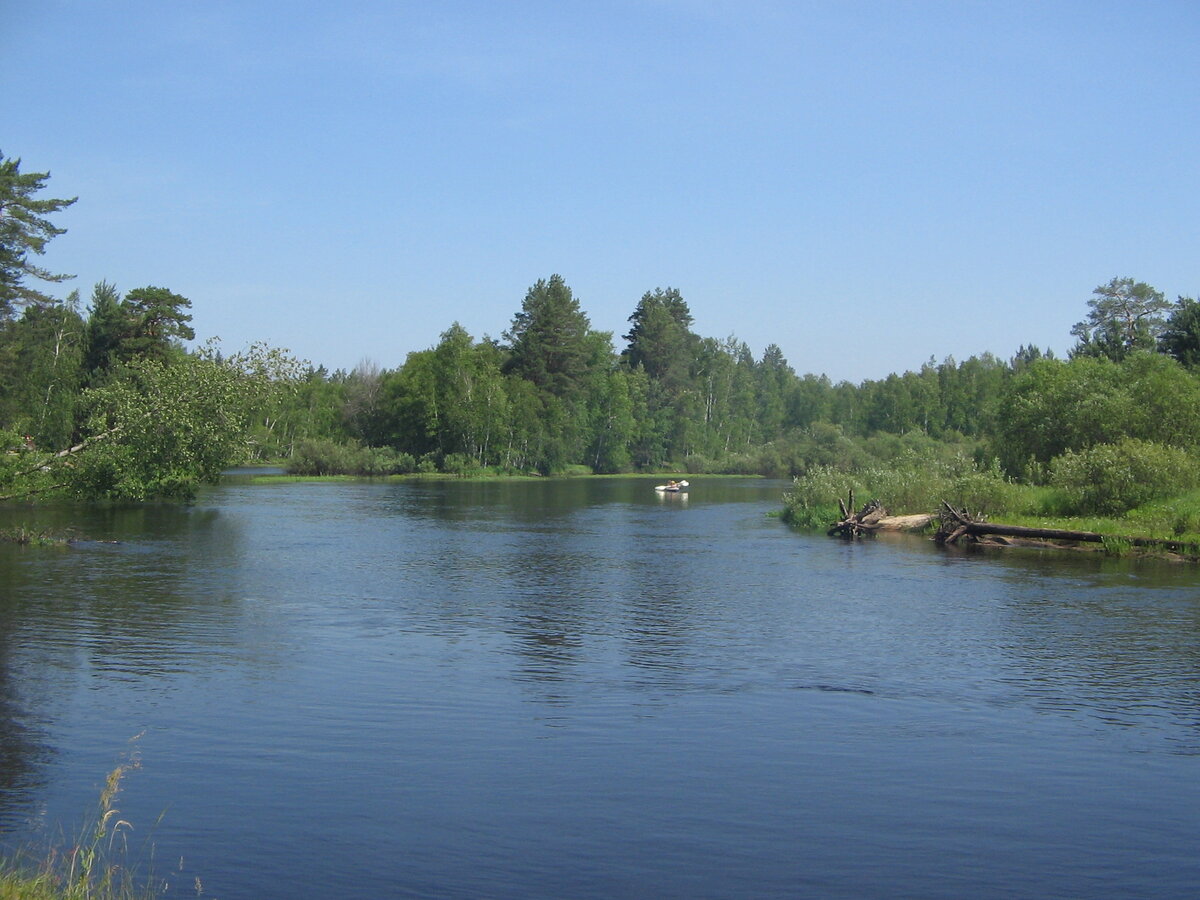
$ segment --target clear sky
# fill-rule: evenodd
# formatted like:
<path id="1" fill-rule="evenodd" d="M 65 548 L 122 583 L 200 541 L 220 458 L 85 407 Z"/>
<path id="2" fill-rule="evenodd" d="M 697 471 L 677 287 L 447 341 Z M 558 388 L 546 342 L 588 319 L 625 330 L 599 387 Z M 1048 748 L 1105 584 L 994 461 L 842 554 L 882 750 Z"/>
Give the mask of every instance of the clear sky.
<path id="1" fill-rule="evenodd" d="M 259 339 L 329 368 L 352 368 L 364 358 L 391 369 L 457 321 L 476 337 L 501 337 L 533 282 L 560 272 L 597 329 L 613 331 L 617 349 L 641 294 L 660 286 L 680 288 L 702 336 L 744 339 L 756 355 L 775 342 L 795 369 L 856 381 L 990 350 L 1005 359 L 1024 343 L 1065 352 L 1094 287 L 1120 275 L 1147 281 L 1172 298 L 1200 293 L 1200 2 L 1031 1 L 759 2 L 752 0 L 320 2 L 194 0 L 0 0 L 1 152 L 51 176 L 48 195 L 81 198 L 55 220 L 69 229 L 40 262 L 71 274 L 85 300 L 101 278 L 124 290 L 156 284 L 190 297 L 198 336 L 219 336 L 231 352 Z"/>

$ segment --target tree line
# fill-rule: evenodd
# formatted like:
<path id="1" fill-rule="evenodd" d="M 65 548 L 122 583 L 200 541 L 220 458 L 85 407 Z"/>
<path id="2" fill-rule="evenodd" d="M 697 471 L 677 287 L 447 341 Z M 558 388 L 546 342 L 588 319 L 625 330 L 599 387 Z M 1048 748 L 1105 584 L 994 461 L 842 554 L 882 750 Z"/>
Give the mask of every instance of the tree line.
<path id="1" fill-rule="evenodd" d="M 49 239 L 62 232 L 48 218 L 75 201 L 40 199 L 48 174 L 20 172 L 20 160 L 2 159 L 0 174 L 0 498 L 54 494 L 87 497 L 185 496 L 235 461 L 287 459 L 296 471 L 383 474 L 411 472 L 608 473 L 664 470 L 795 475 L 818 465 L 852 467 L 869 460 L 952 447 L 985 466 L 996 462 L 1012 477 L 1036 480 L 1063 454 L 1130 439 L 1191 451 L 1200 440 L 1200 303 L 1184 296 L 1173 302 L 1145 283 L 1119 277 L 1096 289 L 1066 360 L 1029 345 L 1005 360 L 987 353 L 961 361 L 930 359 L 914 370 L 856 384 L 796 372 L 774 343 L 757 356 L 738 338 L 701 337 L 679 289 L 650 289 L 636 302 L 622 337 L 594 329 L 565 279 L 556 273 L 531 285 L 500 339 L 474 337 L 461 323 L 452 323 L 433 347 L 411 353 L 395 369 L 364 362 L 348 373 L 307 365 L 261 345 L 227 358 L 211 346 L 192 350 L 191 301 L 163 287 L 140 287 L 123 294 L 106 281 L 95 285 L 85 309 L 76 291 L 59 301 L 31 285 L 64 280 L 34 264 Z"/>
<path id="2" fill-rule="evenodd" d="M 1171 304 L 1145 283 L 1119 277 L 1095 289 L 1087 318 L 1073 329 L 1078 339 L 1065 361 L 1035 346 L 1022 346 L 1006 360 L 987 353 L 961 361 L 930 359 L 917 369 L 855 384 L 796 372 L 775 344 L 756 358 L 743 341 L 699 336 L 682 293 L 672 288 L 648 290 L 634 308 L 619 351 L 607 332 L 595 332 L 563 279 L 558 275 L 532 285 L 503 340 L 477 339 L 455 322 L 435 346 L 412 354 L 395 370 L 364 364 L 347 373 L 309 369 L 287 407 L 275 411 L 269 436 L 263 427 L 259 444 L 267 454 L 295 458 L 307 472 L 342 470 L 355 463 L 337 450 L 358 444 L 358 465 L 463 472 L 477 470 L 558 472 L 573 466 L 596 472 L 665 470 L 796 475 L 815 465 L 856 466 L 937 445 L 970 455 L 982 466 L 996 462 L 1009 477 L 1043 480 L 1056 456 L 1128 438 L 1190 450 L 1200 443 L 1200 381 L 1200 304 L 1186 296 Z"/>

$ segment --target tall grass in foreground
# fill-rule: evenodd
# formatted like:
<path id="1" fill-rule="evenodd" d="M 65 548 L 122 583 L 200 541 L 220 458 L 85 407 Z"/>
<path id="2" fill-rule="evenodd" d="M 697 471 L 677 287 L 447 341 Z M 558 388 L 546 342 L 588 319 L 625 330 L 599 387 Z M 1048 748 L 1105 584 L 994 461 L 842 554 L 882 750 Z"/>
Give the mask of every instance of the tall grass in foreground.
<path id="1" fill-rule="evenodd" d="M 52 847 L 39 855 L 24 850 L 9 858 L 0 858 L 0 900 L 147 900 L 159 893 L 150 874 L 142 882 L 137 874 L 135 862 L 131 862 L 128 836 L 132 829 L 131 823 L 121 817 L 115 804 L 124 779 L 129 772 L 140 767 L 140 759 L 132 752 L 128 761 L 114 768 L 107 776 L 96 807 L 72 845 Z"/>

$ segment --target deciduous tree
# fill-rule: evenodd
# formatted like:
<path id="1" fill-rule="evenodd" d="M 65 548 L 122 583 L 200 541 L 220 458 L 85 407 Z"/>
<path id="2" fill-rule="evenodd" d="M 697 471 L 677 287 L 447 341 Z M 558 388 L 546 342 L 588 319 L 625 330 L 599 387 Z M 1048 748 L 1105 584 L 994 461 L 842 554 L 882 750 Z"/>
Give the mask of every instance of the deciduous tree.
<path id="1" fill-rule="evenodd" d="M 64 495 L 88 499 L 146 500 L 152 498 L 190 499 L 200 484 L 215 481 L 224 469 L 247 458 L 250 416 L 268 390 L 258 373 L 263 369 L 253 350 L 222 359 L 211 347 L 168 364 L 151 357 L 134 358 L 101 388 L 84 391 L 87 414 L 81 440 L 75 446 L 55 451 L 25 445 L 14 447 L 11 433 L 5 437 L 6 451 L 0 470 L 0 498 Z"/>
<path id="2" fill-rule="evenodd" d="M 77 310 L 78 296 L 73 292 L 66 302 L 28 306 L 20 319 L 5 322 L 0 328 L 0 427 L 14 428 L 32 438 L 36 445 L 58 447 L 68 444 L 75 426 L 75 415 L 82 378 L 82 351 L 84 323 Z"/>

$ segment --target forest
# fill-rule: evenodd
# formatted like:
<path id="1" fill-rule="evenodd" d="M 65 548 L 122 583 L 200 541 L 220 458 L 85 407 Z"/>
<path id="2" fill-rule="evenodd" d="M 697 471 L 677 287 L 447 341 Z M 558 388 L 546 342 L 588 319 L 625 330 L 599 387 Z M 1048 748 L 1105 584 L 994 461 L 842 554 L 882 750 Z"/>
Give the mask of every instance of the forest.
<path id="1" fill-rule="evenodd" d="M 626 334 L 597 331 L 561 274 L 538 279 L 515 305 L 510 327 L 498 338 L 476 337 L 460 323 L 450 323 L 435 346 L 411 353 L 393 369 L 365 362 L 351 371 L 329 371 L 262 344 L 229 356 L 212 344 L 195 345 L 190 300 L 165 287 L 145 286 L 122 292 L 106 281 L 57 299 L 45 291 L 67 279 L 35 264 L 49 240 L 62 232 L 50 218 L 75 200 L 41 198 L 49 175 L 21 172 L 20 159 L 0 160 L 0 500 L 51 497 L 127 499 L 187 498 L 231 464 L 280 461 L 296 474 L 410 474 L 752 473 L 845 483 L 854 472 L 942 467 L 956 476 L 1073 491 L 1077 510 L 1119 513 L 1146 499 L 1193 488 L 1200 429 L 1200 302 L 1184 296 L 1172 301 L 1145 282 L 1119 276 L 1093 290 L 1067 359 L 1024 345 L 1003 358 L 992 355 L 927 360 L 909 371 L 855 384 L 796 372 L 779 346 L 769 345 L 758 356 L 738 338 L 702 337 L 680 290 L 657 286 L 632 303 Z"/>

